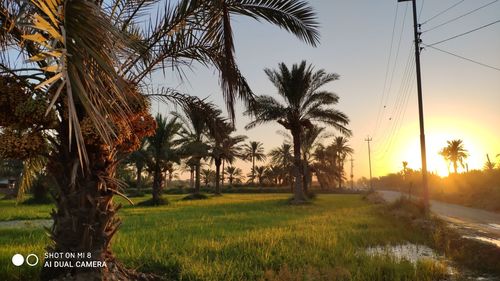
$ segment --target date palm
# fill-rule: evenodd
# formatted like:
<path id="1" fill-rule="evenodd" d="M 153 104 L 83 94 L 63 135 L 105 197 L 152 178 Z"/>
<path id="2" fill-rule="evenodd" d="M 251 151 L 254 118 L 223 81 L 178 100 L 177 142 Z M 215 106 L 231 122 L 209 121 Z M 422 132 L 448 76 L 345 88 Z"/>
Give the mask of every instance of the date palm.
<path id="1" fill-rule="evenodd" d="M 464 164 L 464 160 L 468 157 L 467 150 L 464 148 L 463 141 L 459 139 L 455 140 L 447 141 L 447 146 L 442 149 L 439 153 L 439 154 L 443 156 L 446 161 L 448 161 L 453 164 L 454 172 L 456 175 L 458 171 L 458 165 L 459 163 L 462 167 L 466 166 Z"/>
<path id="2" fill-rule="evenodd" d="M 160 197 L 164 186 L 164 175 L 173 162 L 180 163 L 180 154 L 178 148 L 180 141 L 175 139 L 180 132 L 182 126 L 176 118 L 169 119 L 157 114 L 156 121 L 157 127 L 154 134 L 146 138 L 146 145 L 143 154 L 149 172 L 151 172 L 153 176 L 152 199 L 152 204 L 157 205 L 164 204 L 165 200 Z"/>
<path id="3" fill-rule="evenodd" d="M 328 83 L 337 80 L 339 76 L 333 73 L 328 73 L 321 69 L 315 71 L 312 65 L 308 65 L 304 60 L 299 64 L 295 64 L 289 69 L 284 63 L 280 63 L 277 70 L 265 69 L 265 73 L 278 91 L 278 95 L 284 100 L 280 102 L 271 96 L 258 96 L 255 102 L 251 104 L 246 113 L 254 118 L 246 127 L 248 129 L 269 122 L 277 122 L 290 132 L 293 138 L 295 183 L 293 204 L 305 201 L 302 185 L 301 137 L 305 128 L 311 128 L 314 122 L 320 122 L 331 126 L 343 134 L 351 136 L 351 132 L 346 126 L 350 120 L 345 114 L 333 108 L 340 98 L 334 93 L 320 89 Z"/>
<path id="4" fill-rule="evenodd" d="M 334 150 L 337 156 L 336 155 L 337 163 L 337 178 L 338 188 L 340 189 L 342 186 L 342 181 L 344 174 L 344 166 L 345 160 L 347 156 L 352 154 L 354 151 L 350 146 L 348 143 L 348 139 L 342 136 L 338 136 L 334 138 L 333 146 L 333 150 Z"/>
<path id="5" fill-rule="evenodd" d="M 212 139 L 210 146 L 210 155 L 216 167 L 215 172 L 215 194 L 220 195 L 221 167 L 222 164 L 222 171 L 224 171 L 224 162 L 229 162 L 227 163 L 232 164 L 236 158 L 242 158 L 242 147 L 238 144 L 244 141 L 247 137 L 241 135 L 235 136 L 231 136 L 231 133 L 234 132 L 234 127 L 230 124 L 224 119 L 219 119 L 217 126 L 217 134 L 211 135 Z"/>
<path id="6" fill-rule="evenodd" d="M 243 156 L 247 161 L 251 161 L 252 163 L 251 176 L 251 180 L 252 184 L 254 184 L 255 172 L 255 162 L 258 161 L 265 161 L 266 157 L 266 155 L 264 151 L 263 143 L 256 141 L 250 141 L 249 143 L 244 145 L 243 148 Z"/>
<path id="7" fill-rule="evenodd" d="M 56 179 L 58 191 L 57 208 L 53 214 L 54 224 L 51 230 L 52 243 L 47 252 L 92 252 L 94 260 L 106 261 L 115 270 L 54 268 L 42 268 L 43 279 L 51 279 L 68 274 L 73 275 L 86 274 L 82 279 L 107 279 L 111 275 L 115 279 L 136 279 L 133 272 L 125 270 L 115 260 L 109 244 L 121 223 L 115 215 L 117 208 L 112 200 L 114 195 L 120 195 L 120 183 L 115 180 L 117 157 L 137 149 L 141 138 L 150 134 L 154 128 L 154 120 L 149 114 L 149 106 L 142 95 L 148 87 L 145 80 L 157 69 L 174 69 L 197 62 L 215 67 L 218 71 L 227 107 L 232 116 L 235 96 L 247 101 L 252 99 L 251 92 L 234 59 L 234 45 L 231 26 L 231 17 L 241 15 L 268 22 L 289 31 L 313 46 L 319 41 L 315 13 L 306 2 L 297 0 L 199 1 L 190 0 L 170 1 L 141 0 L 135 1 L 7 0 L 0 2 L 0 44 L 1 94 L 40 102 L 43 108 L 40 114 L 28 114 L 17 120 L 26 121 L 28 116 L 39 117 L 31 124 L 23 124 L 24 133 L 17 131 L 21 122 L 0 122 L 2 127 L 17 128 L 13 131 L 2 131 L 3 139 L 11 139 L 16 135 L 31 140 L 29 153 L 19 151 L 27 163 L 41 154 L 49 156 L 47 169 Z M 168 91 L 157 96 L 170 100 L 182 101 L 183 96 Z M 163 12 L 158 17 L 149 16 L 154 4 Z M 18 104 L 1 104 L 1 109 L 14 109 Z M 40 146 L 43 137 L 50 142 L 49 148 Z M 11 57 L 17 57 L 28 63 L 19 63 Z"/>
<path id="8" fill-rule="evenodd" d="M 289 143 L 284 143 L 279 147 L 275 148 L 270 151 L 268 155 L 271 159 L 271 163 L 277 167 L 279 167 L 280 173 L 280 177 L 283 183 L 288 183 L 292 184 L 293 181 L 292 178 L 293 156 L 292 147 Z"/>
<path id="9" fill-rule="evenodd" d="M 241 179 L 242 175 L 242 170 L 239 168 L 233 166 L 229 166 L 225 168 L 225 174 L 227 175 L 230 186 L 232 186 L 232 185 L 234 181 L 238 181 Z"/>

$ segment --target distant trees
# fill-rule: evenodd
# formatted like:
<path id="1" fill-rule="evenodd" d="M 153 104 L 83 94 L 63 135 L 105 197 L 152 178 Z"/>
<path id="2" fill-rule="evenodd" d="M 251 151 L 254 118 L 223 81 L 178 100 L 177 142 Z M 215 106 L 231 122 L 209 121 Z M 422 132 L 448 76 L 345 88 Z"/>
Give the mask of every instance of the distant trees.
<path id="1" fill-rule="evenodd" d="M 486 159 L 487 159 L 484 165 L 484 169 L 487 170 L 493 170 L 495 168 L 496 164 L 490 160 L 490 158 L 488 154 L 486 154 Z"/>
<path id="2" fill-rule="evenodd" d="M 242 177 L 242 170 L 239 168 L 233 166 L 229 166 L 225 168 L 225 171 L 224 171 L 228 179 L 229 185 L 232 186 L 233 184 L 233 182 L 240 182 Z"/>
<path id="3" fill-rule="evenodd" d="M 354 151 L 350 146 L 348 143 L 348 139 L 342 136 L 338 136 L 334 138 L 333 146 L 333 150 L 336 154 L 337 164 L 336 168 L 337 176 L 338 187 L 341 188 L 342 182 L 345 176 L 344 167 L 345 160 L 347 156 L 352 154 Z"/>
<path id="4" fill-rule="evenodd" d="M 348 116 L 332 107 L 339 101 L 337 94 L 319 89 L 328 83 L 338 79 L 339 75 L 332 73 L 326 73 L 323 69 L 315 71 L 312 65 L 308 65 L 304 60 L 299 64 L 294 64 L 290 70 L 283 62 L 278 65 L 278 70 L 266 69 L 264 71 L 277 90 L 279 95 L 285 100 L 284 104 L 270 96 L 258 96 L 255 101 L 249 107 L 246 113 L 254 118 L 246 127 L 248 129 L 269 122 L 277 122 L 291 133 L 293 141 L 294 163 L 294 203 L 300 203 L 306 200 L 303 190 L 303 174 L 301 148 L 301 138 L 305 128 L 311 128 L 314 121 L 325 123 L 333 127 L 345 135 L 350 135 L 351 131 L 345 127 L 349 121 Z"/>
<path id="5" fill-rule="evenodd" d="M 256 141 L 250 141 L 249 143 L 244 145 L 243 148 L 243 158 L 248 161 L 252 161 L 251 177 L 250 177 L 252 184 L 254 184 L 255 174 L 255 162 L 258 161 L 262 161 L 266 160 L 266 155 L 264 152 L 263 143 Z"/>
<path id="6" fill-rule="evenodd" d="M 459 139 L 455 140 L 447 141 L 447 146 L 442 148 L 440 152 L 439 153 L 448 163 L 452 164 L 454 169 L 454 173 L 457 174 L 458 170 L 458 164 L 459 164 L 464 168 L 465 168 L 464 161 L 468 156 L 467 151 L 464 147 L 463 142 L 462 140 Z"/>
<path id="7" fill-rule="evenodd" d="M 292 146 L 287 143 L 283 143 L 281 146 L 273 149 L 268 153 L 272 164 L 269 169 L 272 173 L 271 174 L 277 184 L 292 184 L 293 180 L 293 153 Z"/>

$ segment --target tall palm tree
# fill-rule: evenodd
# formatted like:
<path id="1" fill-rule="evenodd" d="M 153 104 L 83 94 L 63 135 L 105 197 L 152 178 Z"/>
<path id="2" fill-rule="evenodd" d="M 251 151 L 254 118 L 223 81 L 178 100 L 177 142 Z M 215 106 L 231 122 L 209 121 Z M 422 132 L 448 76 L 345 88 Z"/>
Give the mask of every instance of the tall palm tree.
<path id="1" fill-rule="evenodd" d="M 239 168 L 233 166 L 230 166 L 226 167 L 225 171 L 224 171 L 228 178 L 228 180 L 231 187 L 233 183 L 233 181 L 238 181 L 241 179 L 242 175 L 242 170 Z"/>
<path id="2" fill-rule="evenodd" d="M 180 132 L 182 126 L 175 117 L 169 119 L 157 114 L 156 121 L 157 127 L 155 131 L 155 134 L 146 138 L 146 146 L 143 153 L 148 169 L 153 174 L 152 201 L 153 205 L 165 204 L 165 199 L 160 198 L 164 185 L 164 175 L 172 164 L 172 162 L 180 163 L 180 153 L 178 149 L 179 141 L 176 137 Z"/>
<path id="3" fill-rule="evenodd" d="M 464 148 L 463 141 L 459 139 L 455 140 L 447 141 L 447 146 L 442 149 L 442 150 L 438 153 L 443 156 L 446 161 L 448 161 L 453 164 L 454 172 L 456 175 L 458 171 L 458 166 L 459 162 L 460 164 L 463 168 L 465 167 L 464 162 L 464 160 L 468 157 L 467 150 Z"/>
<path id="4" fill-rule="evenodd" d="M 241 135 L 235 136 L 231 136 L 231 134 L 234 130 L 234 127 L 223 121 L 219 121 L 223 123 L 218 125 L 219 129 L 217 130 L 217 134 L 212 136 L 212 141 L 210 150 L 210 154 L 215 164 L 216 169 L 215 172 L 215 194 L 220 195 L 221 167 L 226 160 L 230 164 L 232 164 L 236 158 L 242 158 L 242 147 L 238 144 L 244 141 L 247 137 Z M 222 171 L 224 170 L 224 166 L 222 166 Z"/>
<path id="5" fill-rule="evenodd" d="M 259 96 L 246 112 L 255 119 L 245 127 L 248 129 L 264 123 L 273 122 L 277 122 L 290 132 L 293 138 L 295 183 L 294 190 L 294 203 L 300 203 L 305 201 L 302 185 L 301 141 L 301 137 L 305 128 L 311 128 L 314 122 L 320 122 L 331 126 L 347 136 L 351 135 L 351 131 L 346 126 L 349 121 L 348 116 L 332 107 L 338 103 L 339 98 L 336 94 L 319 89 L 328 83 L 338 79 L 339 75 L 332 73 L 326 73 L 323 69 L 315 71 L 312 65 L 307 65 L 304 60 L 299 64 L 294 64 L 290 70 L 284 63 L 279 63 L 279 70 L 265 69 L 265 72 L 269 79 L 277 89 L 280 96 L 284 99 L 284 104 L 270 96 Z"/>
<path id="6" fill-rule="evenodd" d="M 206 138 L 208 132 L 207 125 L 211 117 L 215 117 L 219 114 L 211 111 L 210 114 L 206 114 L 210 111 L 206 108 L 213 108 L 202 101 L 187 104 L 182 107 L 184 113 L 173 112 L 172 114 L 182 122 L 183 126 L 180 132 L 181 137 L 180 140 L 182 144 L 181 148 L 181 153 L 185 156 L 190 156 L 189 162 L 194 168 L 195 194 L 199 193 L 200 189 L 201 160 L 209 155 L 209 147 L 207 137 Z"/>
<path id="7" fill-rule="evenodd" d="M 137 189 L 140 189 L 142 185 L 142 174 L 146 164 L 145 153 L 146 155 L 145 148 L 145 139 L 143 139 L 139 148 L 135 151 L 128 155 L 125 160 L 127 164 L 131 164 L 135 166 L 136 174 L 136 184 L 135 184 Z"/>
<path id="8" fill-rule="evenodd" d="M 292 33 L 311 45 L 318 44 L 316 14 L 306 2 L 297 0 L 201 1 L 184 0 L 159 2 L 146 0 L 130 1 L 115 0 L 103 1 L 39 0 L 26 1 L 0 1 L 0 60 L 2 95 L 12 97 L 16 104 L 9 101 L 0 105 L 4 113 L 13 112 L 26 101 L 34 101 L 37 109 L 19 119 L 15 114 L 2 114 L 2 126 L 16 129 L 2 131 L 0 148 L 6 147 L 7 140 L 19 137 L 29 141 L 29 146 L 5 149 L 0 156 L 12 158 L 21 157 L 26 161 L 39 155 L 49 156 L 48 171 L 55 176 L 59 195 L 50 237 L 54 241 L 48 252 L 92 252 L 92 259 L 114 263 L 115 259 L 109 245 L 120 223 L 115 214 L 117 209 L 112 200 L 114 195 L 120 195 L 120 183 L 115 180 L 117 156 L 137 149 L 141 138 L 150 134 L 154 128 L 154 119 L 150 116 L 147 103 L 139 90 L 147 88 L 144 78 L 159 69 L 173 69 L 196 62 L 213 66 L 218 70 L 226 104 L 231 115 L 236 95 L 246 101 L 251 100 L 251 93 L 235 62 L 231 20 L 231 16 L 242 15 L 274 24 Z M 44 279 L 52 279 L 66 274 L 75 275 L 90 269 L 60 268 L 43 268 Z M 117 269 L 113 279 L 134 279 L 134 273 Z M 94 269 L 92 279 L 102 279 L 111 274 L 109 270 Z M 149 16 L 151 5 L 158 5 L 163 14 L 159 17 Z M 159 95 L 169 100 L 183 98 L 179 95 L 168 92 Z M 20 63 L 11 57 L 31 58 L 27 64 Z M 52 144 L 48 148 L 41 139 L 46 139 Z M 116 262 L 114 269 L 121 266 Z"/>
<path id="9" fill-rule="evenodd" d="M 292 181 L 293 154 L 291 145 L 285 142 L 279 147 L 275 148 L 270 151 L 268 155 L 271 159 L 271 163 L 279 168 L 281 172 L 280 179 L 281 177 L 282 182 L 292 184 L 293 180 Z"/>
<path id="10" fill-rule="evenodd" d="M 263 186 L 264 181 L 267 171 L 267 167 L 263 166 L 256 166 L 255 169 L 252 174 L 253 175 L 258 179 L 258 183 L 261 189 Z"/>
<path id="11" fill-rule="evenodd" d="M 210 169 L 202 169 L 201 174 L 202 179 L 205 185 L 205 187 L 208 187 L 209 183 L 213 181 L 215 181 L 215 171 L 214 171 Z"/>
<path id="12" fill-rule="evenodd" d="M 334 138 L 333 147 L 333 148 L 337 155 L 336 160 L 337 158 L 337 178 L 339 190 L 342 186 L 342 180 L 344 176 L 344 166 L 345 160 L 347 156 L 352 154 L 354 151 L 348 144 L 348 139 L 342 136 L 338 136 Z"/>
<path id="13" fill-rule="evenodd" d="M 251 161 L 252 163 L 251 176 L 251 180 L 252 184 L 254 184 L 255 172 L 255 162 L 258 161 L 265 161 L 266 159 L 266 155 L 264 151 L 263 143 L 256 141 L 250 141 L 249 143 L 244 145 L 243 148 L 244 157 L 247 161 Z"/>

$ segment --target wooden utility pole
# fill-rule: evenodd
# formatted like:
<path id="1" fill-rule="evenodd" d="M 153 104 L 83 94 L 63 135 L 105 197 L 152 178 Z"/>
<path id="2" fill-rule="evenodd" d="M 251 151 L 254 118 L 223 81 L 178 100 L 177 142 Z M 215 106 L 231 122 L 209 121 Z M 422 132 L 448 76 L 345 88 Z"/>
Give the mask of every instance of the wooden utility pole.
<path id="1" fill-rule="evenodd" d="M 368 136 L 365 140 L 368 144 L 368 148 L 369 164 L 369 170 L 370 176 L 369 180 L 370 190 L 373 191 L 372 177 L 371 160 L 370 142 L 373 139 Z"/>
<path id="2" fill-rule="evenodd" d="M 413 9 L 414 34 L 415 52 L 416 69 L 417 83 L 418 105 L 419 114 L 420 136 L 421 157 L 422 165 L 422 170 L 421 168 L 422 176 L 423 198 L 423 202 L 427 209 L 429 206 L 429 195 L 428 190 L 427 169 L 426 152 L 424 123 L 423 104 L 422 90 L 421 79 L 420 56 L 420 42 L 421 44 L 420 36 L 421 32 L 419 32 L 420 26 L 417 21 L 416 0 L 398 0 L 398 2 L 402 2 L 411 1 Z"/>

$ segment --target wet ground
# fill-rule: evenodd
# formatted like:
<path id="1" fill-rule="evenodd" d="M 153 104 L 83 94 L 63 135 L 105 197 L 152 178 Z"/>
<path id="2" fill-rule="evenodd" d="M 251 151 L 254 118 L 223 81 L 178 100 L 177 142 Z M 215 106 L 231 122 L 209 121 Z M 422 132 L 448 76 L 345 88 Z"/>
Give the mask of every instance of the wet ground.
<path id="1" fill-rule="evenodd" d="M 499 279 L 496 277 L 469 272 L 465 272 L 456 268 L 453 263 L 437 253 L 432 249 L 424 245 L 413 244 L 411 243 L 406 243 L 406 244 L 370 247 L 366 249 L 366 253 L 371 256 L 388 256 L 393 258 L 398 261 L 406 260 L 416 265 L 419 260 L 425 260 L 423 259 L 433 260 L 441 263 L 445 265 L 448 276 L 445 280 L 449 281 L 458 280 L 470 280 L 495 281 Z"/>
<path id="2" fill-rule="evenodd" d="M 51 226 L 53 221 L 50 219 L 38 219 L 34 220 L 18 220 L 4 221 L 0 221 L 0 228 L 31 228 L 29 227 L 35 228 L 39 228 L 44 226 L 49 227 Z"/>
<path id="3" fill-rule="evenodd" d="M 466 238 L 474 239 L 500 247 L 500 214 L 479 209 L 472 208 L 431 200 L 430 205 L 431 211 L 449 223 L 454 228 Z M 383 196 L 386 201 L 394 201 L 401 196 L 401 192 L 389 191 L 377 191 Z"/>

